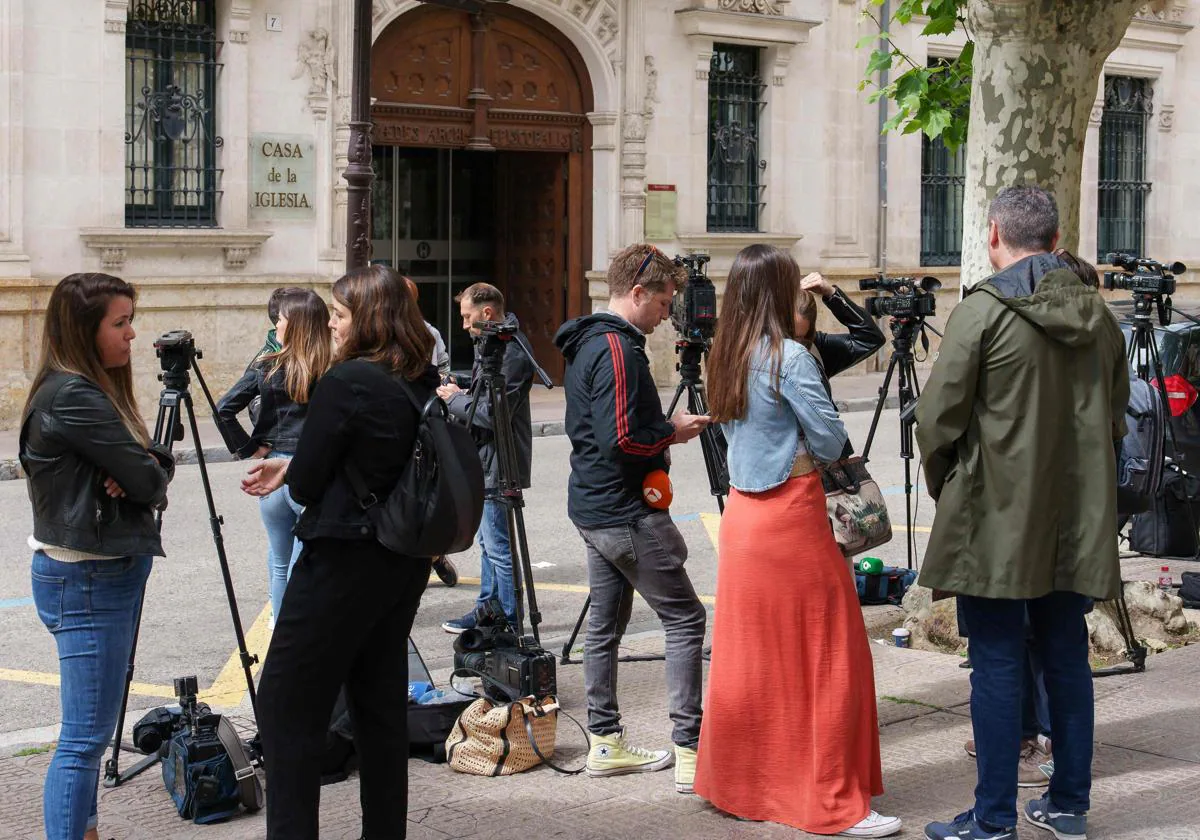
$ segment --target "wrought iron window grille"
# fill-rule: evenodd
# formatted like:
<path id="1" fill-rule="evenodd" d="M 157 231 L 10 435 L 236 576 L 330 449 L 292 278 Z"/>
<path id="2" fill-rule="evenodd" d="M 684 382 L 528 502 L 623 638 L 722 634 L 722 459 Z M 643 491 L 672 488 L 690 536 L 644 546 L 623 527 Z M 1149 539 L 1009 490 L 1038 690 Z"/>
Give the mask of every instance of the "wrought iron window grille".
<path id="1" fill-rule="evenodd" d="M 921 238 L 920 263 L 924 266 L 960 266 L 963 232 L 963 202 L 965 190 L 965 145 L 952 152 L 940 138 L 934 139 L 922 136 L 921 209 Z"/>
<path id="2" fill-rule="evenodd" d="M 126 227 L 216 227 L 222 169 L 218 167 L 217 152 L 224 144 L 215 129 L 215 94 L 220 68 L 216 57 L 221 45 L 216 36 L 214 0 L 133 0 L 126 29 Z"/>
<path id="3" fill-rule="evenodd" d="M 707 230 L 711 232 L 754 232 L 759 230 L 765 186 L 763 177 L 768 162 L 760 158 L 760 133 L 764 107 L 763 95 L 766 88 L 759 69 L 760 52 L 757 48 L 715 44 L 709 72 L 709 110 Z"/>
<path id="4" fill-rule="evenodd" d="M 1139 257 L 1143 256 L 1147 200 L 1153 185 L 1146 178 L 1146 158 L 1147 126 L 1153 113 L 1153 89 L 1150 80 L 1123 76 L 1110 76 L 1105 79 L 1103 112 L 1100 131 L 1097 230 L 1098 261 L 1107 262 L 1109 253 L 1120 253 Z"/>

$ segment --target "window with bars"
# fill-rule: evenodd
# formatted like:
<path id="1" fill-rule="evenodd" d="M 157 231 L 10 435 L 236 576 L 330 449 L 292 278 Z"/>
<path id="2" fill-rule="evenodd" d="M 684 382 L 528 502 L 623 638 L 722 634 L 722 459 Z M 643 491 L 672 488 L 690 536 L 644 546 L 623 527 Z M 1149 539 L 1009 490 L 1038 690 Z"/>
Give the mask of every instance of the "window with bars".
<path id="1" fill-rule="evenodd" d="M 961 264 L 961 252 L 963 232 L 963 202 L 965 186 L 965 144 L 951 151 L 940 138 L 931 139 L 922 135 L 921 207 L 921 238 L 920 263 L 924 266 L 956 266 Z"/>
<path id="2" fill-rule="evenodd" d="M 760 130 L 764 106 L 763 95 L 766 87 L 759 70 L 760 49 L 750 47 L 715 44 L 710 66 L 708 85 L 708 139 L 707 230 L 711 232 L 750 232 L 759 231 L 764 185 L 761 177 L 767 162 L 760 159 Z"/>
<path id="3" fill-rule="evenodd" d="M 1103 111 L 1100 133 L 1098 192 L 1098 260 L 1106 264 L 1110 253 L 1122 253 L 1139 257 L 1143 256 L 1146 205 L 1152 184 L 1146 179 L 1146 128 L 1153 111 L 1153 92 L 1150 80 L 1123 76 L 1110 76 L 1105 78 Z"/>
<path id="4" fill-rule="evenodd" d="M 223 144 L 215 129 L 215 92 L 218 71 L 214 0 L 132 0 L 129 10 L 126 34 L 126 226 L 131 227 L 215 227 L 221 172 L 217 165 L 217 149 Z"/>

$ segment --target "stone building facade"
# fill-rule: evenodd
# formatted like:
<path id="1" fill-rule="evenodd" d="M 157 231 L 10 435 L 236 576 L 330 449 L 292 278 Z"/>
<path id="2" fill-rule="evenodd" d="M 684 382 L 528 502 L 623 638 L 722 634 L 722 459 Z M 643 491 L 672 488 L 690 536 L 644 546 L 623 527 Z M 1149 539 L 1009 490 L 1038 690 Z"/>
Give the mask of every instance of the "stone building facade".
<path id="1" fill-rule="evenodd" d="M 858 89 L 866 56 L 853 45 L 864 33 L 863 0 L 508 0 L 477 16 L 412 0 L 375 0 L 371 84 L 375 172 L 373 254 L 419 281 L 422 307 L 449 339 L 456 366 L 469 365 L 470 349 L 454 317 L 453 295 L 470 282 L 486 279 L 503 287 L 552 374 L 562 369 L 549 341 L 560 322 L 602 305 L 608 257 L 627 243 L 649 239 L 668 252 L 706 251 L 719 286 L 736 250 L 753 241 L 788 247 L 805 269 L 822 269 L 846 285 L 878 271 L 937 274 L 945 283 L 943 315 L 957 296 L 955 205 L 961 195 L 961 160 L 918 136 L 880 138 L 878 112 Z M 42 312 L 53 284 L 72 271 L 107 271 L 139 287 L 137 375 L 144 409 L 158 399 L 151 339 L 167 329 L 188 328 L 204 352 L 202 367 L 218 393 L 236 377 L 268 329 L 264 302 L 274 286 L 300 284 L 326 291 L 344 263 L 352 3 L 342 0 L 7 0 L 0 10 L 0 424 L 12 426 L 37 360 Z M 1090 258 L 1113 246 L 1200 264 L 1200 228 L 1187 222 L 1200 182 L 1200 99 L 1200 9 L 1184 0 L 1169 0 L 1161 10 L 1144 10 L 1108 63 L 1087 139 L 1081 253 Z M 916 24 L 895 37 L 919 61 L 954 56 L 962 41 L 919 38 Z M 656 372 L 671 377 L 670 335 L 654 339 Z"/>

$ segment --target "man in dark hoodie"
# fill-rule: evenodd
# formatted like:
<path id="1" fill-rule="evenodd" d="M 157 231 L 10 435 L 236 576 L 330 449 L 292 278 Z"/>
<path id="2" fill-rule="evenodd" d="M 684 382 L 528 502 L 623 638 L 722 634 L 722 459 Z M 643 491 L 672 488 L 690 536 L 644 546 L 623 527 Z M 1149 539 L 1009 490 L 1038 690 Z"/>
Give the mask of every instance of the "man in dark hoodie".
<path id="1" fill-rule="evenodd" d="M 457 634 L 475 628 L 480 608 L 493 599 L 499 600 L 510 622 L 516 622 L 516 607 L 511 548 L 508 529 L 507 509 L 498 499 L 500 476 L 491 406 L 485 392 L 478 403 L 455 383 L 447 383 L 438 388 L 438 393 L 446 402 L 451 413 L 464 423 L 474 407 L 473 429 L 485 473 L 485 505 L 478 535 L 481 557 L 481 584 L 475 610 L 460 618 L 447 621 L 441 626 L 448 632 Z M 527 490 L 531 483 L 532 433 L 529 395 L 533 383 L 534 367 L 527 350 L 529 346 L 514 314 L 505 310 L 505 299 L 499 289 L 487 283 L 475 283 L 457 295 L 463 328 L 475 339 L 482 331 L 474 326 L 478 322 L 501 322 L 519 329 L 505 345 L 501 371 L 503 376 L 518 464 L 520 487 Z M 482 373 L 479 347 L 477 343 L 470 384 L 474 385 Z"/>
<path id="2" fill-rule="evenodd" d="M 684 568 L 688 548 L 668 512 L 650 507 L 643 497 L 643 482 L 649 473 L 669 467 L 668 447 L 695 438 L 707 424 L 709 418 L 680 412 L 666 419 L 645 352 L 646 336 L 668 317 L 672 295 L 687 276 L 655 247 L 638 243 L 613 256 L 608 272 L 609 310 L 563 324 L 554 341 L 566 357 L 566 430 L 572 445 L 567 512 L 586 543 L 591 604 L 584 656 L 590 748 L 587 765 L 589 775 L 602 776 L 661 770 L 676 764 L 676 790 L 691 793 L 702 714 L 702 649 L 707 615 Z M 626 743 L 617 703 L 617 649 L 629 620 L 635 590 L 661 619 L 666 633 L 666 677 L 675 751 L 642 749 Z"/>
<path id="3" fill-rule="evenodd" d="M 948 822 L 927 825 L 928 840 L 1007 840 L 1016 836 L 1017 769 L 1021 742 L 1021 692 L 1026 652 L 1026 619 L 1043 663 L 1054 749 L 1054 770 L 1047 795 L 1026 805 L 1025 819 L 1065 840 L 1084 840 L 1090 795 L 1094 710 L 1085 614 L 1090 598 L 1107 599 L 1117 596 L 1121 582 L 1116 540 L 1116 468 L 1113 443 L 1122 438 L 1129 388 L 1123 335 L 1101 296 L 1050 254 L 1058 239 L 1058 214 L 1052 195 L 1037 187 L 1017 186 L 1000 192 L 989 209 L 989 256 L 997 274 L 976 288 L 953 310 L 935 364 L 917 407 L 917 435 L 930 494 L 938 504 L 920 579 L 923 585 L 957 594 L 971 635 L 971 705 L 978 774 L 974 808 Z"/>

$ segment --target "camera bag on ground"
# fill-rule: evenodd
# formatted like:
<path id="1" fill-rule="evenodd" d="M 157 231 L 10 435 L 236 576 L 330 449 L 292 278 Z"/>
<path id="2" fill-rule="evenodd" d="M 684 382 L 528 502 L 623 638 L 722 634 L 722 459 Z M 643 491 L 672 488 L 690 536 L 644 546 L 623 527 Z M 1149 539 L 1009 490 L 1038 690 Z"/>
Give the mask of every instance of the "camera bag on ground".
<path id="1" fill-rule="evenodd" d="M 860 604 L 867 605 L 900 604 L 905 594 L 915 581 L 917 576 L 916 571 L 897 567 L 883 567 L 878 574 L 871 574 L 855 571 L 855 580 Z"/>
<path id="2" fill-rule="evenodd" d="M 888 513 L 880 488 L 867 470 L 865 461 L 858 455 L 818 467 L 826 497 L 827 511 L 831 527 L 839 547 L 847 558 L 889 542 L 892 538 L 892 530 Z"/>
<path id="3" fill-rule="evenodd" d="M 1129 547 L 1138 553 L 1158 557 L 1194 557 L 1197 552 L 1197 527 L 1200 523 L 1200 477 L 1185 473 L 1173 465 L 1165 470 L 1160 491 L 1155 497 L 1150 509 L 1133 517 L 1129 533 Z"/>
<path id="4" fill-rule="evenodd" d="M 1181 578 L 1181 582 L 1179 594 L 1183 601 L 1183 606 L 1186 608 L 1195 609 L 1200 608 L 1200 573 L 1194 572 L 1183 572 Z"/>
<path id="5" fill-rule="evenodd" d="M 1128 431 L 1121 442 L 1117 460 L 1118 493 L 1117 498 L 1118 517 L 1130 516 L 1148 511 L 1152 508 L 1163 482 L 1165 452 L 1164 447 L 1167 419 L 1160 391 L 1135 375 L 1130 376 L 1130 396 L 1125 416 Z"/>
<path id="6" fill-rule="evenodd" d="M 249 811 L 257 811 L 263 807 L 263 791 L 245 746 L 230 721 L 225 716 L 209 714 L 199 719 L 201 723 L 194 727 L 186 727 L 172 735 L 162 762 L 163 781 L 181 817 L 203 825 L 225 820 L 236 814 L 240 806 Z"/>
<path id="7" fill-rule="evenodd" d="M 358 469 L 348 461 L 345 470 L 360 505 L 369 512 L 375 525 L 376 540 L 391 551 L 408 556 L 423 557 L 457 553 L 472 547 L 482 516 L 484 499 L 484 475 L 476 444 L 470 430 L 453 420 L 444 402 L 435 395 L 422 405 L 402 376 L 394 378 L 416 408 L 420 416 L 413 453 L 396 486 L 382 502 L 370 491 Z"/>

